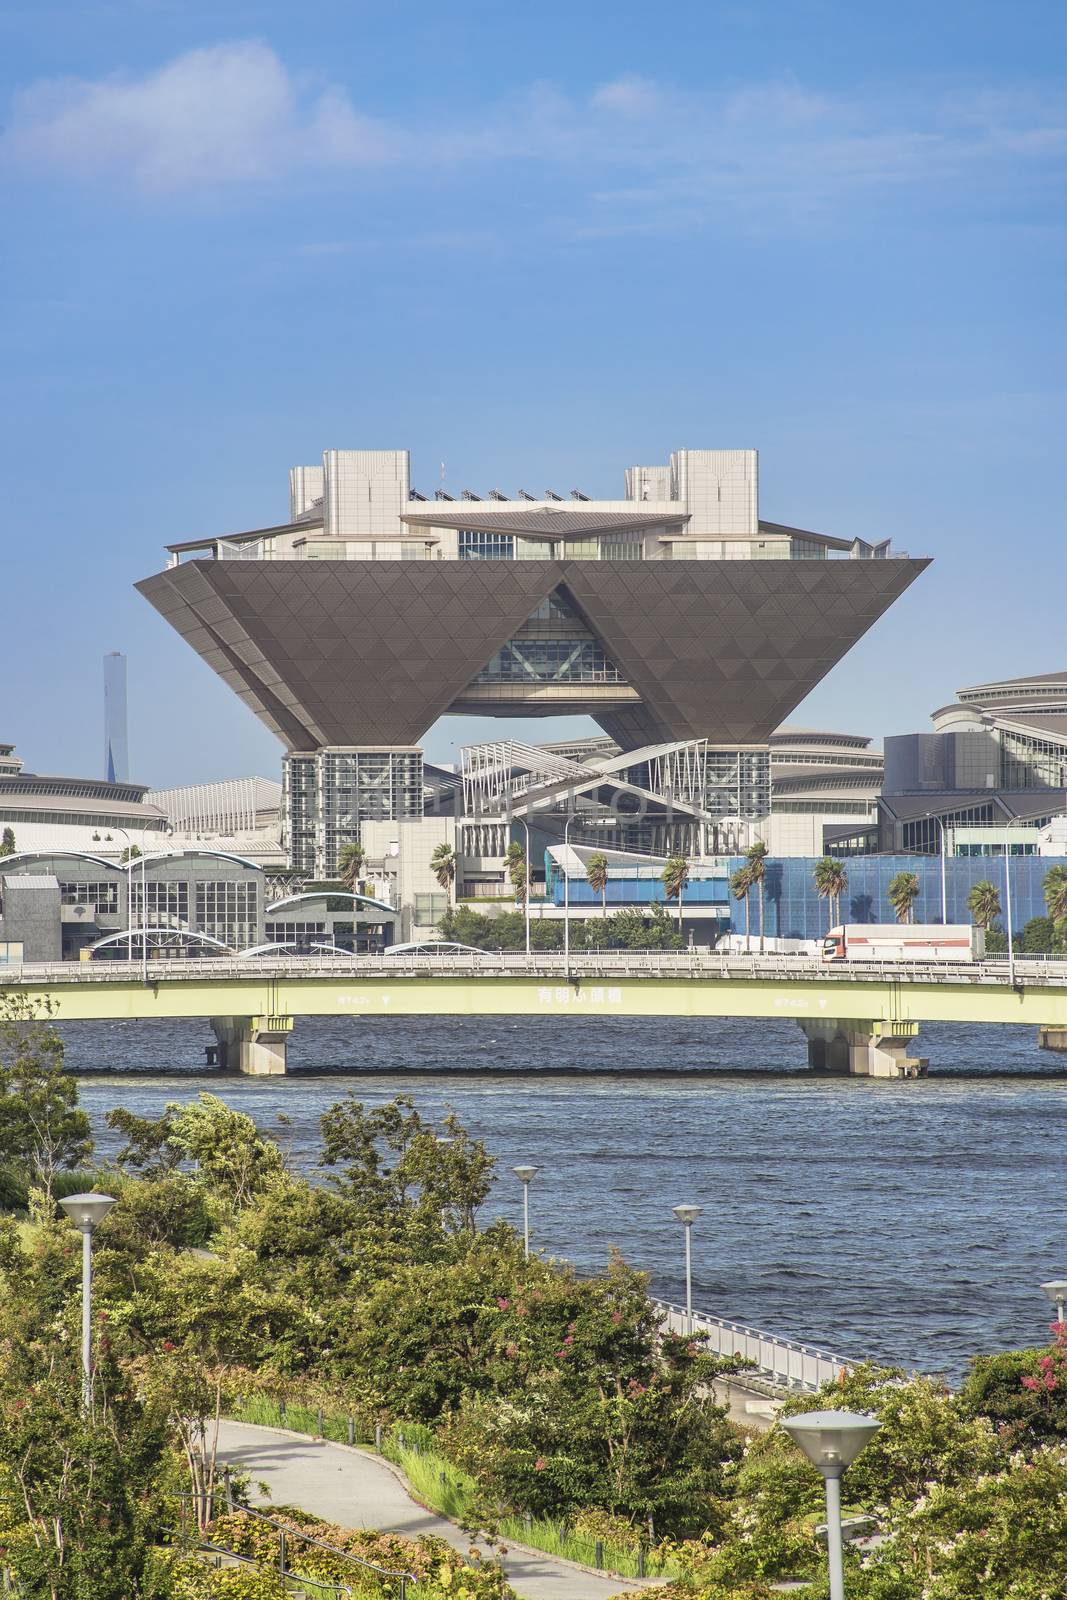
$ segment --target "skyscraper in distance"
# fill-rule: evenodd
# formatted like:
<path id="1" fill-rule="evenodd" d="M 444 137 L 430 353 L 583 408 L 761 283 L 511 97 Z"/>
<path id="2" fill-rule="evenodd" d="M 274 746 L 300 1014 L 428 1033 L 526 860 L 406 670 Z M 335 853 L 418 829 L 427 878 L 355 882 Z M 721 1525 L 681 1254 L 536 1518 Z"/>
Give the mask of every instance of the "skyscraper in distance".
<path id="1" fill-rule="evenodd" d="M 104 657 L 105 765 L 105 778 L 111 782 L 127 780 L 129 775 L 127 730 L 127 665 L 125 655 L 119 652 L 108 652 Z"/>

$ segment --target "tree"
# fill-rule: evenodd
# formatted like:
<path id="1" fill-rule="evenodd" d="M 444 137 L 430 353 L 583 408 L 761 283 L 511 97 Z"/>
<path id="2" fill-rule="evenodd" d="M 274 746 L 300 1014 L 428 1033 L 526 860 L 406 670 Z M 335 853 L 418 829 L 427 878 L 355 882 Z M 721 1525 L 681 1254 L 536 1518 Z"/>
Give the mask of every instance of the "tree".
<path id="1" fill-rule="evenodd" d="M 42 1189 L 49 1203 L 58 1171 L 75 1168 L 89 1157 L 93 1149 L 89 1119 L 78 1106 L 77 1081 L 64 1071 L 64 1044 L 49 1020 L 50 1010 L 15 993 L 0 997 L 0 1165 L 8 1166 Z"/>
<path id="2" fill-rule="evenodd" d="M 119 1165 L 130 1168 L 147 1178 L 161 1177 L 174 1171 L 183 1160 L 183 1150 L 172 1140 L 176 1112 L 168 1108 L 160 1118 L 144 1118 L 119 1106 L 106 1114 L 107 1127 L 122 1134 L 126 1142 L 115 1157 Z"/>
<path id="3" fill-rule="evenodd" d="M 251 1117 L 228 1106 L 218 1096 L 202 1091 L 196 1101 L 184 1106 L 174 1102 L 168 1103 L 166 1110 L 173 1119 L 169 1139 L 189 1159 L 196 1163 L 201 1174 L 224 1200 L 238 1210 L 249 1204 L 271 1179 L 285 1170 L 282 1155 L 277 1145 L 259 1131 Z"/>
<path id="4" fill-rule="evenodd" d="M 682 932 L 683 894 L 689 879 L 689 864 L 685 857 L 673 854 L 665 863 L 661 875 L 665 895 L 667 899 L 678 898 L 678 931 L 680 937 Z"/>
<path id="5" fill-rule="evenodd" d="M 143 853 L 140 847 L 136 845 L 132 845 L 123 849 L 119 858 L 124 865 L 135 859 L 139 859 Z"/>
<path id="6" fill-rule="evenodd" d="M 1052 954 L 1055 947 L 1055 925 L 1051 917 L 1039 917 L 1030 918 L 1023 927 L 1020 939 L 1021 950 L 1029 954 Z"/>
<path id="7" fill-rule="evenodd" d="M 989 931 L 993 923 L 1001 914 L 1001 904 L 998 890 L 994 884 L 987 880 L 980 880 L 974 884 L 968 895 L 968 908 L 977 926 Z"/>
<path id="8" fill-rule="evenodd" d="M 841 918 L 840 906 L 841 898 L 848 888 L 848 877 L 846 869 L 841 862 L 829 856 L 824 856 L 817 861 L 813 870 L 813 879 L 818 896 L 828 901 L 828 930 L 840 924 Z"/>
<path id="9" fill-rule="evenodd" d="M 1043 891 L 1048 914 L 1054 925 L 1053 949 L 1067 951 L 1067 867 L 1058 864 L 1050 868 L 1044 879 Z"/>
<path id="10" fill-rule="evenodd" d="M 509 845 L 506 854 L 506 870 L 509 880 L 514 887 L 516 901 L 521 906 L 525 905 L 527 894 L 527 877 L 528 871 L 526 854 L 521 844 L 513 840 Z"/>
<path id="11" fill-rule="evenodd" d="M 358 892 L 358 886 L 362 873 L 366 857 L 362 844 L 357 841 L 350 841 L 342 846 L 338 855 L 338 876 L 348 892 L 354 894 Z"/>
<path id="12" fill-rule="evenodd" d="M 765 884 L 765 867 L 767 856 L 767 846 L 762 840 L 756 840 L 746 852 L 745 857 L 751 882 L 758 887 L 759 929 L 760 953 L 764 953 Z"/>
<path id="13" fill-rule="evenodd" d="M 907 871 L 900 871 L 890 881 L 887 891 L 887 897 L 899 923 L 911 923 L 914 919 L 914 905 L 920 893 L 919 879 L 915 873 Z"/>
<path id="14" fill-rule="evenodd" d="M 343 1177 L 333 1180 L 342 1193 L 373 1213 L 421 1212 L 447 1230 L 473 1232 L 477 1210 L 489 1194 L 495 1162 L 481 1141 L 473 1139 L 451 1111 L 445 1118 L 443 1137 L 417 1113 L 409 1096 L 400 1096 L 383 1106 L 368 1110 L 351 1094 L 333 1105 L 319 1119 L 323 1137 L 323 1165 L 343 1167 Z"/>
<path id="15" fill-rule="evenodd" d="M 589 857 L 586 867 L 586 879 L 592 891 L 601 895 L 603 920 L 607 920 L 606 894 L 608 882 L 608 863 L 607 858 L 603 853 L 597 852 Z"/>
<path id="16" fill-rule="evenodd" d="M 14 830 L 9 826 L 5 826 L 0 837 L 0 857 L 7 857 L 15 854 L 16 842 Z"/>
<path id="17" fill-rule="evenodd" d="M 440 887 L 450 894 L 456 879 L 457 865 L 455 853 L 449 843 L 443 842 L 435 848 L 431 857 L 430 866 Z"/>
<path id="18" fill-rule="evenodd" d="M 735 900 L 744 902 L 745 914 L 745 933 L 747 950 L 750 936 L 750 902 L 749 897 L 752 886 L 752 878 L 747 866 L 736 869 L 730 879 L 730 892 Z"/>

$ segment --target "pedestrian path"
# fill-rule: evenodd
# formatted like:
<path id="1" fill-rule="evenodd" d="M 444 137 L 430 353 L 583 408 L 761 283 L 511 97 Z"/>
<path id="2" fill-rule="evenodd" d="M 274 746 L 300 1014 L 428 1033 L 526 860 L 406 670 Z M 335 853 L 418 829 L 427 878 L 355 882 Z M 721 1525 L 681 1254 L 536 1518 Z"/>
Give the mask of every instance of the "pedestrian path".
<path id="1" fill-rule="evenodd" d="M 294 1506 L 344 1527 L 374 1529 L 414 1537 L 433 1534 L 465 1554 L 472 1540 L 453 1523 L 418 1504 L 389 1464 L 370 1452 L 282 1430 L 228 1421 L 220 1423 L 219 1461 L 246 1469 L 250 1479 L 250 1500 L 257 1505 L 281 1504 Z M 627 1592 L 639 1592 L 643 1585 L 636 1581 L 601 1576 L 548 1555 L 509 1548 L 504 1564 L 509 1581 L 522 1600 L 603 1600 Z M 259 1482 L 269 1485 L 269 1500 L 255 1492 Z"/>

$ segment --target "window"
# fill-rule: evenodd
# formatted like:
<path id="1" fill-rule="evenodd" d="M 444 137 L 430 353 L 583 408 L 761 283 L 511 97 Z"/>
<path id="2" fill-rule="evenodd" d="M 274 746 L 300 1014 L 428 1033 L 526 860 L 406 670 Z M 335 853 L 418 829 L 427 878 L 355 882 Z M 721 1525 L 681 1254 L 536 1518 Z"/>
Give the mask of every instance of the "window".
<path id="1" fill-rule="evenodd" d="M 515 541 L 511 535 L 493 531 L 471 530 L 460 530 L 458 537 L 458 551 L 460 560 L 513 559 Z"/>
<path id="2" fill-rule="evenodd" d="M 414 920 L 417 925 L 426 927 L 434 925 L 448 910 L 449 901 L 447 894 L 428 893 L 418 894 L 414 895 Z"/>
<path id="3" fill-rule="evenodd" d="M 187 926 L 189 918 L 189 886 L 186 881 L 150 880 L 143 884 L 135 873 L 130 882 L 130 926 L 150 926 Z M 147 901 L 147 920 L 144 916 L 145 897 Z"/>
<path id="4" fill-rule="evenodd" d="M 195 899 L 197 928 L 202 932 L 227 944 L 241 946 L 253 944 L 257 939 L 258 883 L 249 881 L 220 880 L 196 883 Z"/>
<path id="5" fill-rule="evenodd" d="M 642 543 L 639 536 L 629 533 L 600 536 L 600 557 L 605 560 L 641 560 L 643 553 Z"/>
<path id="6" fill-rule="evenodd" d="M 598 642 L 590 639 L 523 639 L 508 641 L 475 678 L 475 683 L 549 683 L 553 682 L 622 683 L 626 681 Z"/>
<path id="7" fill-rule="evenodd" d="M 100 882 L 65 882 L 61 884 L 61 903 L 67 905 L 94 903 L 101 914 L 117 914 L 119 907 L 119 884 L 117 880 Z"/>
<path id="8" fill-rule="evenodd" d="M 326 925 L 324 921 L 295 921 L 267 922 L 265 932 L 267 941 L 271 943 L 289 943 L 313 938 L 320 939 L 326 934 Z"/>

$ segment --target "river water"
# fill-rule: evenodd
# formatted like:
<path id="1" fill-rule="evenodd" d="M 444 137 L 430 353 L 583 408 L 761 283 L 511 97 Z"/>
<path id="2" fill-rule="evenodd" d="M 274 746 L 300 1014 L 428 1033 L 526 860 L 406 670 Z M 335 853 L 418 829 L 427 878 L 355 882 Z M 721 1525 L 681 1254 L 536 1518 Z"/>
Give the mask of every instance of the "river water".
<path id="1" fill-rule="evenodd" d="M 1039 1284 L 1067 1274 L 1063 1181 L 1067 1136 L 1067 1058 L 1038 1051 L 1032 1029 L 939 1026 L 925 1029 L 916 1049 L 932 1061 L 928 1079 L 898 1082 L 817 1077 L 806 1072 L 804 1039 L 788 1022 L 650 1020 L 472 1019 L 300 1019 L 290 1045 L 287 1078 L 250 1079 L 204 1070 L 205 1023 L 70 1023 L 61 1030 L 103 1156 L 117 1149 L 103 1117 L 116 1104 L 147 1115 L 205 1089 L 221 1094 L 283 1140 L 297 1169 L 316 1168 L 319 1116 L 351 1088 L 367 1105 L 410 1094 L 421 1113 L 437 1117 L 450 1106 L 499 1159 L 498 1183 L 484 1211 L 521 1225 L 521 1189 L 509 1169 L 521 1161 L 541 1167 L 530 1192 L 535 1246 L 586 1268 L 602 1264 L 612 1246 L 650 1273 L 653 1290 L 676 1301 L 684 1294 L 683 1239 L 670 1207 L 685 1200 L 704 1207 L 693 1234 L 694 1300 L 699 1309 L 819 1345 L 847 1358 L 870 1356 L 959 1378 L 971 1354 L 1044 1341 L 1050 1314 Z"/>

